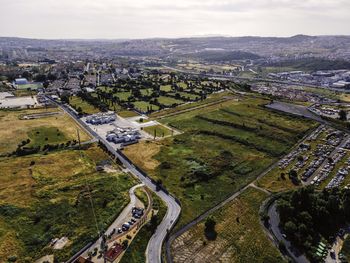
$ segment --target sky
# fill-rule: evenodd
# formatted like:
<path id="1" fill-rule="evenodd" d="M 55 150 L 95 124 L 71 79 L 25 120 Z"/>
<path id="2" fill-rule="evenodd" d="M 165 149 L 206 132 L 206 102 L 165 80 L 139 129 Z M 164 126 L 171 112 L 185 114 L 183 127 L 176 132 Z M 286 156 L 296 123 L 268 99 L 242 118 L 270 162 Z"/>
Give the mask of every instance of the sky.
<path id="1" fill-rule="evenodd" d="M 62 38 L 117 39 L 165 37 L 173 38 L 178 37 L 207 36 L 217 35 L 230 36 L 290 36 L 298 34 L 317 35 L 350 35 L 350 0 L 227 0 L 0 0 L 0 36 L 8 36 L 55 39 Z"/>

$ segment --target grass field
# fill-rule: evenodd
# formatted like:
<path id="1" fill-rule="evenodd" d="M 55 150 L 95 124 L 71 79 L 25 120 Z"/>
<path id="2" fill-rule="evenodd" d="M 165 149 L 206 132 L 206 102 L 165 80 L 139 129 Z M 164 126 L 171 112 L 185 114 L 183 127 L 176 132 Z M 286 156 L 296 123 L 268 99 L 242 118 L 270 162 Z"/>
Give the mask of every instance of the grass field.
<path id="1" fill-rule="evenodd" d="M 62 137 L 68 140 L 72 140 L 77 139 L 77 129 L 80 129 L 81 140 L 85 141 L 90 139 L 86 133 L 78 127 L 76 123 L 66 114 L 57 108 L 47 109 L 48 110 L 42 109 L 16 110 L 10 111 L 4 110 L 0 111 L 0 154 L 14 151 L 19 143 L 24 140 L 27 140 L 30 136 L 34 136 L 38 130 L 46 130 L 45 133 L 47 133 L 49 129 L 58 129 Z M 29 120 L 21 120 L 20 117 L 27 114 L 33 114 L 49 112 L 56 112 L 58 111 L 63 114 L 54 115 L 49 117 L 47 117 Z M 40 137 L 38 133 L 37 142 Z M 45 140 L 44 144 L 47 144 Z"/>
<path id="2" fill-rule="evenodd" d="M 164 126 L 162 125 L 157 125 L 153 126 L 145 127 L 146 128 L 142 129 L 148 133 L 153 136 L 155 135 L 155 137 L 160 138 L 172 135 L 172 131 Z"/>
<path id="3" fill-rule="evenodd" d="M 136 101 L 134 102 L 133 102 L 135 109 L 141 110 L 141 111 L 145 112 L 149 110 L 150 109 L 154 110 L 158 110 L 160 108 L 156 105 L 153 105 L 148 102 L 142 101 Z"/>
<path id="4" fill-rule="evenodd" d="M 172 90 L 171 85 L 164 85 L 160 87 L 160 90 L 167 92 L 173 91 Z"/>
<path id="5" fill-rule="evenodd" d="M 102 161 L 110 159 L 97 145 L 89 148 L 81 151 L 82 156 L 78 151 L 69 150 L 56 152 L 45 155 L 32 155 L 24 157 L 18 157 L 2 158 L 0 162 L 0 216 L 0 262 L 6 262 L 9 257 L 14 255 L 19 259 L 15 262 L 33 262 L 37 259 L 47 254 L 54 254 L 57 262 L 65 261 L 86 244 L 96 238 L 97 232 L 91 207 L 89 189 L 91 193 L 99 229 L 104 229 L 123 208 L 129 201 L 128 190 L 136 183 L 129 175 L 123 174 L 116 165 L 113 172 L 96 172 L 96 165 Z M 53 238 L 60 238 L 66 236 L 71 241 L 61 250 L 54 250 L 48 246 Z"/>
<path id="6" fill-rule="evenodd" d="M 237 198 L 212 214 L 211 216 L 216 223 L 215 229 L 217 233 L 216 239 L 212 241 L 207 240 L 204 233 L 205 226 L 203 222 L 193 227 L 175 240 L 172 245 L 172 253 L 175 263 L 190 262 L 199 262 L 203 263 L 210 262 L 249 262 L 274 263 L 285 262 L 279 252 L 265 234 L 260 223 L 259 210 L 261 204 L 268 197 L 265 193 L 253 188 L 249 188 Z"/>
<path id="7" fill-rule="evenodd" d="M 58 144 L 67 142 L 68 140 L 62 132 L 58 129 L 54 127 L 49 127 L 41 126 L 43 127 L 39 127 L 32 129 L 29 133 L 28 131 L 28 136 L 31 141 L 29 145 L 27 146 L 41 146 L 47 144 Z"/>
<path id="8" fill-rule="evenodd" d="M 29 90 L 27 89 L 35 90 L 42 87 L 42 84 L 40 83 L 31 83 L 29 84 L 17 85 L 17 89 L 22 90 Z"/>
<path id="9" fill-rule="evenodd" d="M 139 116 L 139 114 L 133 111 L 123 110 L 122 111 L 118 111 L 117 114 L 122 117 L 125 118 L 133 117 L 138 116 Z"/>
<path id="10" fill-rule="evenodd" d="M 157 118 L 157 117 L 175 113 L 179 111 L 186 110 L 197 107 L 202 106 L 209 103 L 213 103 L 221 101 L 224 97 L 228 97 L 228 96 L 232 97 L 232 94 L 228 92 L 223 92 L 219 93 L 216 93 L 212 94 L 205 100 L 191 103 L 187 103 L 179 106 L 175 108 L 166 109 L 159 112 L 157 112 L 150 114 L 150 117 L 153 118 Z"/>
<path id="11" fill-rule="evenodd" d="M 94 114 L 99 112 L 99 109 L 96 108 L 92 105 L 85 101 L 84 101 L 80 98 L 76 96 L 73 96 L 69 98 L 69 104 L 74 107 L 73 108 L 77 109 L 79 107 L 81 108 L 83 113 L 88 114 Z"/>
<path id="12" fill-rule="evenodd" d="M 231 101 L 203 109 L 195 110 L 160 120 L 161 122 L 184 132 L 183 134 L 157 142 L 151 142 L 133 145 L 126 148 L 125 152 L 133 161 L 156 179 L 160 179 L 170 192 L 179 198 L 182 204 L 182 214 L 177 227 L 180 227 L 228 196 L 253 180 L 270 165 L 286 152 L 314 125 L 308 121 L 288 116 L 281 115 L 266 109 L 259 105 L 268 102 L 260 99 L 247 99 L 243 101 Z M 214 189 L 220 189 L 220 191 L 211 191 Z"/>

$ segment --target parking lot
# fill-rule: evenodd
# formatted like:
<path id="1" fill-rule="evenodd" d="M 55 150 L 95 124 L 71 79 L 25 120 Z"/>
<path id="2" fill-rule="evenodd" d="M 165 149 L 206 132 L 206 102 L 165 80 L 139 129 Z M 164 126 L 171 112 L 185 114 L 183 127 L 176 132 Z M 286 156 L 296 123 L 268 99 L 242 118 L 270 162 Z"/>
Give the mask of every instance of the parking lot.
<path id="1" fill-rule="evenodd" d="M 293 170 L 297 173 L 303 184 L 309 184 L 329 188 L 341 186 L 349 172 L 350 168 L 350 138 L 347 134 L 329 127 L 321 125 L 302 143 L 279 162 L 279 170 L 288 174 Z"/>

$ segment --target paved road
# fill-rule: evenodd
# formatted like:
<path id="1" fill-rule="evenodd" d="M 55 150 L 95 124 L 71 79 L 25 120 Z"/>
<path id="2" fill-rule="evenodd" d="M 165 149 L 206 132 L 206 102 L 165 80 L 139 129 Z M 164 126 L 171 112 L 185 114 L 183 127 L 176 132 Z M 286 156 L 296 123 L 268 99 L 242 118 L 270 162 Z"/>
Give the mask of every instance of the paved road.
<path id="1" fill-rule="evenodd" d="M 280 221 L 279 216 L 276 210 L 276 204 L 274 203 L 269 207 L 268 212 L 270 228 L 270 230 L 277 239 L 278 241 L 282 241 L 285 245 L 289 255 L 292 257 L 295 262 L 300 263 L 310 263 L 310 261 L 302 254 L 293 247 L 290 242 L 283 237 L 283 234 L 278 226 Z"/>
<path id="2" fill-rule="evenodd" d="M 146 252 L 146 256 L 147 262 L 152 263 L 161 263 L 161 257 L 162 245 L 166 237 L 168 232 L 175 224 L 179 216 L 181 211 L 181 207 L 171 195 L 167 194 L 163 191 L 156 191 L 156 185 L 147 177 L 137 170 L 135 166 L 126 159 L 122 155 L 118 153 L 114 147 L 108 143 L 105 139 L 101 137 L 80 119 L 67 107 L 54 101 L 52 101 L 70 115 L 80 126 L 95 138 L 105 145 L 105 146 L 113 155 L 119 159 L 122 163 L 134 176 L 138 177 L 140 181 L 150 189 L 164 201 L 168 208 L 165 216 L 160 224 L 157 228 L 154 234 L 149 241 Z"/>

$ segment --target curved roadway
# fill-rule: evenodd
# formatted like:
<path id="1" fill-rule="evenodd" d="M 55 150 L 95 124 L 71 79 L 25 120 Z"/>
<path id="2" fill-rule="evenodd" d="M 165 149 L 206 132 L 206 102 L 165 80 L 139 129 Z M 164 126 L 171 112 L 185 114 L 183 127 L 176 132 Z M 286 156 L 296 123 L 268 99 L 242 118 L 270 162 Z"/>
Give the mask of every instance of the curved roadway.
<path id="1" fill-rule="evenodd" d="M 69 108 L 64 105 L 60 104 L 48 97 L 52 101 L 61 108 L 67 113 L 87 132 L 93 137 L 103 143 L 108 150 L 116 157 L 120 160 L 125 167 L 145 185 L 164 201 L 168 208 L 166 214 L 149 241 L 146 252 L 146 256 L 147 262 L 152 263 L 161 263 L 162 245 L 167 235 L 170 230 L 175 224 L 179 216 L 181 211 L 181 207 L 171 195 L 167 194 L 163 191 L 156 191 L 156 185 L 147 177 L 137 170 L 135 166 L 131 163 L 123 156 L 117 152 L 115 148 L 110 145 L 105 139 L 100 136 L 95 132 L 72 112 Z"/>

